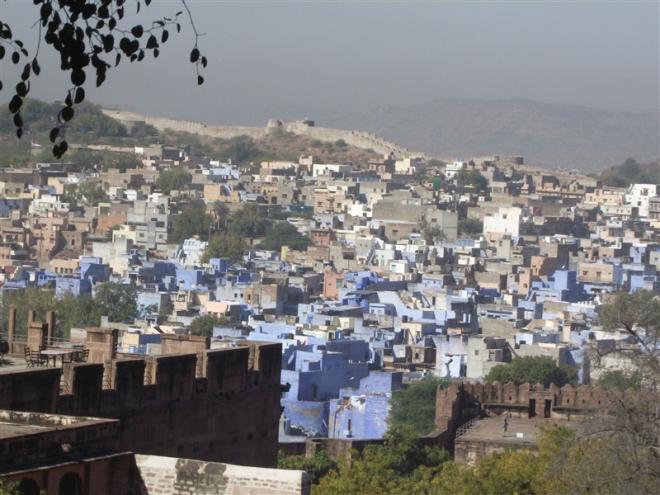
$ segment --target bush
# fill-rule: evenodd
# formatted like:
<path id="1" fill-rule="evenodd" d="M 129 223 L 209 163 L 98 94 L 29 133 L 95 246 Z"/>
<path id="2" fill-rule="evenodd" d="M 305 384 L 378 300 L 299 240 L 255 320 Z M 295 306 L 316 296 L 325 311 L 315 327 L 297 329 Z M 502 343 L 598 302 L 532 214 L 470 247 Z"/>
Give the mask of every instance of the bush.
<path id="1" fill-rule="evenodd" d="M 307 472 L 313 484 L 317 484 L 320 479 L 332 470 L 337 468 L 337 463 L 328 457 L 326 453 L 321 451 L 315 453 L 313 457 L 308 458 L 303 455 L 284 456 L 281 452 L 278 458 L 277 468 L 281 469 L 302 470 Z"/>

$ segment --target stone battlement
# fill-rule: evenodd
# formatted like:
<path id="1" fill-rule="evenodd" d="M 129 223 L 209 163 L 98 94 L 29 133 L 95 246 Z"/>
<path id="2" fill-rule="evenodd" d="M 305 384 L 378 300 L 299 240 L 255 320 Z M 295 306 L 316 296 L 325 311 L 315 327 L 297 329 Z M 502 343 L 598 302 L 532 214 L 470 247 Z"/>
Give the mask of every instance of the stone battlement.
<path id="1" fill-rule="evenodd" d="M 61 368 L 40 368 L 0 374 L 0 409 L 121 419 L 120 444 L 122 449 L 146 454 L 183 456 L 212 461 L 223 461 L 266 466 L 274 465 L 276 459 L 281 387 L 280 382 L 281 344 L 251 342 L 236 348 L 204 351 L 198 354 L 173 354 L 139 358 L 119 357 L 100 363 L 67 363 Z"/>
<path id="2" fill-rule="evenodd" d="M 487 383 L 463 383 L 453 383 L 448 387 L 438 387 L 436 394 L 436 409 L 435 422 L 438 430 L 445 433 L 445 447 L 452 450 L 457 428 L 471 419 L 498 416 L 504 413 L 513 418 L 546 419 L 565 421 L 580 419 L 593 411 L 603 407 L 615 396 L 639 393 L 633 390 L 625 391 L 611 390 L 585 385 L 576 386 L 568 385 L 561 387 L 554 384 L 545 387 L 541 384 Z"/>

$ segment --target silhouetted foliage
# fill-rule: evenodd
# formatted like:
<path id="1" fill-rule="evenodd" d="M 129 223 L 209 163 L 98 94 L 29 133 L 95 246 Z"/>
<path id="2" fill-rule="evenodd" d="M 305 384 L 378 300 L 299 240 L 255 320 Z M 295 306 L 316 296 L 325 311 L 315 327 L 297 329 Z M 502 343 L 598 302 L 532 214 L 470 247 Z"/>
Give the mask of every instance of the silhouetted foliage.
<path id="1" fill-rule="evenodd" d="M 34 53 L 30 54 L 23 41 L 15 37 L 11 26 L 0 20 L 0 61 L 7 55 L 20 73 L 20 80 L 17 84 L 8 106 L 19 139 L 24 135 L 24 104 L 31 88 L 31 80 L 41 73 L 39 59 L 42 42 L 51 47 L 59 58 L 61 70 L 69 74 L 71 85 L 57 114 L 57 119 L 49 133 L 49 138 L 53 145 L 53 155 L 59 159 L 68 149 L 65 132 L 78 107 L 86 98 L 85 88 L 88 83 L 88 76 L 94 77 L 96 87 L 103 85 L 109 72 L 126 62 L 141 62 L 149 52 L 155 58 L 159 56 L 162 45 L 166 43 L 171 29 L 181 30 L 180 15 L 186 12 L 194 34 L 194 44 L 188 59 L 194 65 L 198 84 L 205 82 L 200 69 L 207 66 L 207 58 L 201 54 L 198 44 L 199 36 L 186 0 L 180 0 L 183 9 L 173 16 L 155 20 L 149 25 L 135 24 L 131 26 L 131 14 L 126 11 L 126 0 L 33 0 L 38 30 L 37 46 Z M 151 4 L 153 0 L 135 0 L 136 11 Z M 0 80 L 0 91 L 4 82 Z"/>

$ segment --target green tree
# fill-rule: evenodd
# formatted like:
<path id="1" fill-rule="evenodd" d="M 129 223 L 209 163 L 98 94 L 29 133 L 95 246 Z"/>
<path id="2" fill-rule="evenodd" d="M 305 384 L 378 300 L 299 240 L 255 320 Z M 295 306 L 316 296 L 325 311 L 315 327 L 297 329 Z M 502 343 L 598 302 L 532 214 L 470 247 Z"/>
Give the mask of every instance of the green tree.
<path id="1" fill-rule="evenodd" d="M 100 180 L 92 179 L 80 183 L 76 189 L 70 194 L 64 194 L 63 199 L 73 205 L 79 205 L 96 206 L 100 202 L 108 201 L 108 197 L 106 193 L 106 188 Z"/>
<path id="2" fill-rule="evenodd" d="M 16 309 L 16 335 L 27 335 L 28 310 L 32 310 L 36 311 L 36 319 L 45 321 L 46 312 L 50 310 L 54 309 L 55 301 L 54 292 L 52 289 L 40 288 L 28 288 L 24 289 L 6 290 L 2 292 L 2 327 L 5 332 L 7 331 L 7 320 L 10 306 Z M 56 326 L 56 336 L 62 337 L 61 330 Z"/>
<path id="3" fill-rule="evenodd" d="M 501 383 L 512 382 L 516 384 L 530 383 L 531 384 L 541 383 L 546 387 L 552 383 L 559 386 L 562 386 L 570 382 L 575 381 L 576 375 L 573 371 L 565 367 L 557 366 L 555 362 L 551 357 L 545 356 L 524 356 L 526 357 L 514 358 L 510 363 L 494 366 L 485 379 L 490 382 L 497 381 Z"/>
<path id="4" fill-rule="evenodd" d="M 232 213 L 229 220 L 229 233 L 250 239 L 251 246 L 255 238 L 263 236 L 270 225 L 270 221 L 261 214 L 257 205 L 248 203 L 238 210 Z"/>
<path id="5" fill-rule="evenodd" d="M 475 170 L 470 170 L 462 169 L 457 173 L 455 177 L 456 183 L 459 187 L 470 187 L 474 188 L 478 192 L 482 192 L 487 190 L 488 186 L 488 180 L 479 172 Z"/>
<path id="6" fill-rule="evenodd" d="M 435 430 L 435 398 L 438 385 L 449 385 L 449 380 L 435 377 L 428 377 L 411 384 L 402 390 L 395 392 L 392 396 L 388 422 L 390 428 L 400 428 L 409 429 L 416 435 L 425 435 Z"/>
<path id="7" fill-rule="evenodd" d="M 326 453 L 322 451 L 316 453 L 311 457 L 307 457 L 303 455 L 294 455 L 286 456 L 279 453 L 277 469 L 303 470 L 309 475 L 313 484 L 317 484 L 320 479 L 332 470 L 337 468 L 337 463 L 328 457 Z"/>
<path id="8" fill-rule="evenodd" d="M 458 221 L 458 231 L 459 235 L 466 235 L 471 237 L 481 235 L 483 232 L 483 222 L 477 219 L 469 218 L 465 218 Z"/>
<path id="9" fill-rule="evenodd" d="M 181 189 L 192 181 L 192 177 L 184 167 L 175 167 L 174 168 L 162 170 L 159 173 L 156 183 L 156 187 L 165 194 L 169 194 L 173 190 L 177 190 Z"/>
<path id="10" fill-rule="evenodd" d="M 628 337 L 629 341 L 610 350 L 615 352 L 627 357 L 638 367 L 639 371 L 646 373 L 651 382 L 656 382 L 660 376 L 660 300 L 657 295 L 650 291 L 640 290 L 630 294 L 626 292 L 620 292 L 613 295 L 599 309 L 599 315 L 604 329 L 608 331 L 621 331 Z"/>
<path id="11" fill-rule="evenodd" d="M 285 221 L 283 222 L 277 222 L 273 224 L 267 229 L 263 238 L 258 247 L 262 249 L 279 251 L 282 246 L 287 246 L 291 249 L 302 251 L 306 249 L 311 242 L 309 238 L 301 234 L 296 227 Z"/>
<path id="12" fill-rule="evenodd" d="M 98 307 L 97 311 L 102 315 L 108 316 L 110 321 L 115 322 L 121 322 L 132 321 L 138 316 L 137 297 L 137 290 L 134 286 L 117 283 L 104 283 L 96 286 L 95 303 Z"/>
<path id="13" fill-rule="evenodd" d="M 227 233 L 220 233 L 215 235 L 209 240 L 208 245 L 202 257 L 202 263 L 208 263 L 211 258 L 228 258 L 232 261 L 236 262 L 241 260 L 247 248 L 245 241 L 242 237 Z"/>
<path id="14" fill-rule="evenodd" d="M 420 225 L 422 235 L 425 241 L 429 244 L 433 244 L 436 242 L 441 241 L 445 239 L 445 235 L 442 229 L 438 226 L 430 223 L 423 219 Z"/>
<path id="15" fill-rule="evenodd" d="M 225 317 L 217 317 L 213 315 L 208 314 L 197 317 L 193 319 L 189 327 L 189 331 L 191 335 L 208 337 L 212 337 L 214 326 L 221 325 L 226 325 L 228 321 Z"/>
<path id="16" fill-rule="evenodd" d="M 432 480 L 441 472 L 443 464 L 448 461 L 448 453 L 438 447 L 424 447 L 410 430 L 395 429 L 389 432 L 383 445 L 370 445 L 360 454 L 353 452 L 351 462 L 341 462 L 336 470 L 332 470 L 320 480 L 313 490 L 314 495 L 355 494 L 385 494 L 402 495 L 430 493 Z"/>
<path id="17" fill-rule="evenodd" d="M 78 296 L 68 293 L 55 302 L 54 307 L 56 315 L 56 327 L 65 339 L 69 337 L 71 328 L 85 328 L 89 326 L 99 326 L 101 318 L 100 308 L 89 294 L 83 294 Z"/>
<path id="18" fill-rule="evenodd" d="M 206 214 L 206 207 L 203 201 L 196 201 L 184 206 L 179 214 L 174 217 L 172 224 L 172 229 L 169 236 L 169 241 L 175 243 L 180 243 L 189 238 L 194 236 L 198 236 L 202 239 L 207 239 L 213 222 L 211 216 Z"/>
<path id="19" fill-rule="evenodd" d="M 15 483 L 7 483 L 3 480 L 0 480 L 0 495 L 21 495 L 22 492 L 18 489 L 18 485 Z"/>

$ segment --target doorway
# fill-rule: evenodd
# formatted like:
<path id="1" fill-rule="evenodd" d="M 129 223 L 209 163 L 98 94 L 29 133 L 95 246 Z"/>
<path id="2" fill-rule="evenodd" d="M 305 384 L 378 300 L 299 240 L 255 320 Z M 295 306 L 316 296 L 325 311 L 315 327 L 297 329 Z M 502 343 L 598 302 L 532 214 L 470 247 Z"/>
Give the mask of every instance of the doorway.
<path id="1" fill-rule="evenodd" d="M 529 399 L 528 418 L 532 418 L 536 416 L 536 399 Z"/>
<path id="2" fill-rule="evenodd" d="M 551 417 L 552 407 L 552 400 L 548 399 L 547 398 L 544 402 L 544 418 L 549 418 Z"/>

